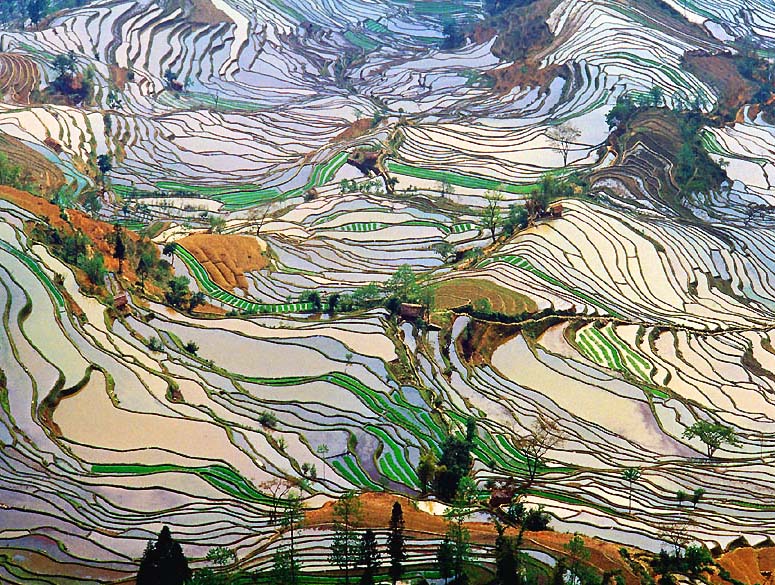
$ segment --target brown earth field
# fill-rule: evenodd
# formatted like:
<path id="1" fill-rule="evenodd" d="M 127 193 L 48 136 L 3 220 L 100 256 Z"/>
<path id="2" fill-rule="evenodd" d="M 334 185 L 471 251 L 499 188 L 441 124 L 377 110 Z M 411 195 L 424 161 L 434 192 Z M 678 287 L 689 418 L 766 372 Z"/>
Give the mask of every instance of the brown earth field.
<path id="1" fill-rule="evenodd" d="M 211 234 L 200 233 L 188 236 L 176 242 L 192 254 L 203 266 L 216 284 L 227 290 L 233 290 L 237 288 L 248 290 L 248 283 L 244 273 L 260 270 L 268 265 L 268 259 L 256 238 L 252 236 Z"/>
<path id="2" fill-rule="evenodd" d="M 30 104 L 30 93 L 40 85 L 40 74 L 37 64 L 27 56 L 13 53 L 0 53 L 0 91 L 15 103 L 25 105 Z"/>
<path id="3" fill-rule="evenodd" d="M 211 2 L 203 0 L 190 0 L 191 6 L 191 11 L 188 19 L 192 22 L 204 24 L 218 24 L 226 22 L 231 22 L 231 19 L 221 10 L 214 6 Z"/>
<path id="4" fill-rule="evenodd" d="M 717 89 L 720 93 L 722 106 L 733 114 L 744 105 L 752 101 L 757 90 L 756 85 L 743 77 L 739 72 L 735 62 L 739 58 L 727 53 L 714 54 L 696 53 L 687 53 L 684 57 L 684 62 L 689 72 L 693 73 L 700 79 Z"/>
<path id="5" fill-rule="evenodd" d="M 775 584 L 773 576 L 775 572 L 775 547 L 760 548 L 746 547 L 737 548 L 720 556 L 716 561 L 721 567 L 729 571 L 731 578 L 741 582 L 746 585 L 771 585 Z M 711 579 L 713 583 L 720 584 L 727 583 L 714 574 Z"/>
<path id="6" fill-rule="evenodd" d="M 372 119 L 364 118 L 355 121 L 348 127 L 334 138 L 333 142 L 352 140 L 360 137 L 368 133 L 372 126 Z"/>
<path id="7" fill-rule="evenodd" d="M 447 524 L 443 516 L 437 516 L 418 510 L 412 501 L 402 496 L 380 493 L 365 493 L 358 497 L 361 504 L 361 518 L 357 525 L 360 528 L 385 529 L 389 524 L 393 503 L 397 501 L 401 504 L 405 523 L 405 530 L 409 536 L 423 537 L 444 535 L 447 531 Z M 585 544 L 591 551 L 589 563 L 603 571 L 620 570 L 627 585 L 640 585 L 639 579 L 618 553 L 621 546 L 593 538 L 584 538 Z M 526 532 L 524 536 L 524 548 L 542 551 L 557 557 L 564 556 L 563 547 L 574 535 L 549 531 Z M 497 532 L 493 523 L 467 522 L 466 526 L 474 543 L 494 545 Z M 328 527 L 333 523 L 332 514 L 334 502 L 329 502 L 321 508 L 305 512 L 305 527 Z M 506 534 L 513 535 L 514 531 L 510 529 Z M 631 549 L 630 554 L 638 552 Z"/>
<path id="8" fill-rule="evenodd" d="M 538 308 L 534 301 L 526 296 L 496 284 L 484 278 L 455 278 L 442 282 L 434 288 L 434 309 L 439 310 L 451 309 L 474 303 L 479 300 L 487 299 L 491 304 L 493 311 L 511 315 L 515 315 L 525 312 L 536 312 Z"/>
<path id="9" fill-rule="evenodd" d="M 65 185 L 66 180 L 61 170 L 41 154 L 26 145 L 14 137 L 4 134 L 0 134 L 0 152 L 5 154 L 11 164 L 20 166 L 34 184 L 38 186 L 41 193 L 51 193 Z"/>

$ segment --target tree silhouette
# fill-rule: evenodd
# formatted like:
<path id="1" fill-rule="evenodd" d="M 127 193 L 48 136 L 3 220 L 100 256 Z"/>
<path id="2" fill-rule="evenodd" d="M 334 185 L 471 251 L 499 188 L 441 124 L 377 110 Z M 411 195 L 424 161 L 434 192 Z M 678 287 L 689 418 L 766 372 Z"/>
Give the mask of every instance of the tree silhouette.
<path id="1" fill-rule="evenodd" d="M 340 497 L 334 506 L 333 512 L 334 520 L 334 534 L 329 561 L 337 565 L 344 573 L 346 585 L 350 583 L 350 572 L 357 564 L 359 560 L 359 540 L 354 525 L 360 519 L 360 504 L 354 491 L 348 491 Z"/>
<path id="2" fill-rule="evenodd" d="M 622 474 L 625 480 L 629 482 L 628 514 L 632 514 L 632 499 L 633 483 L 639 479 L 641 475 L 641 470 L 637 467 L 633 467 L 622 470 Z"/>
<path id="3" fill-rule="evenodd" d="M 164 526 L 160 532 L 155 543 L 149 542 L 144 553 L 137 576 L 136 585 L 182 585 L 190 579 L 192 574 L 180 545 L 172 537 L 168 527 Z"/>
<path id="4" fill-rule="evenodd" d="M 684 431 L 683 437 L 687 439 L 699 438 L 706 446 L 708 458 L 712 458 L 716 450 L 723 444 L 728 444 L 732 446 L 737 446 L 740 444 L 733 429 L 722 424 L 701 420 L 700 419 Z"/>
<path id="5" fill-rule="evenodd" d="M 394 585 L 403 576 L 403 563 L 406 559 L 403 512 L 399 502 L 395 502 L 393 505 L 389 527 L 389 533 L 387 541 L 387 546 L 390 559 L 389 575 Z"/>
<path id="6" fill-rule="evenodd" d="M 568 163 L 568 156 L 572 145 L 581 136 L 581 131 L 569 124 L 563 124 L 550 130 L 547 135 L 552 144 L 554 149 L 562 155 L 563 159 L 563 166 L 566 167 Z"/>
<path id="7" fill-rule="evenodd" d="M 113 254 L 114 258 L 118 260 L 119 266 L 119 273 L 122 273 L 123 269 L 123 262 L 126 257 L 126 247 L 121 232 L 121 228 L 118 224 L 114 224 L 114 252 Z"/>
<path id="8" fill-rule="evenodd" d="M 375 534 L 373 530 L 367 529 L 363 534 L 361 539 L 359 564 L 365 569 L 360 580 L 360 585 L 374 585 L 374 576 L 380 565 L 380 559 L 381 555 L 379 551 Z"/>

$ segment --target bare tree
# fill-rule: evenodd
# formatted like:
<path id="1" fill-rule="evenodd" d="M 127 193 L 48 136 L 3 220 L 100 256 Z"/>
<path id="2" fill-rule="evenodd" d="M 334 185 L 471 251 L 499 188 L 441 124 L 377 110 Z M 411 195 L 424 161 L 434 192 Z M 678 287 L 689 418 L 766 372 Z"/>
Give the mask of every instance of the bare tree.
<path id="1" fill-rule="evenodd" d="M 454 186 L 450 183 L 448 179 L 444 179 L 438 182 L 438 189 L 440 193 L 441 198 L 443 199 L 454 194 L 455 190 Z"/>
<path id="2" fill-rule="evenodd" d="M 516 441 L 516 448 L 525 456 L 528 475 L 528 486 L 534 482 L 537 473 L 543 462 L 543 458 L 550 450 L 563 444 L 565 440 L 565 435 L 557 420 L 553 420 L 539 415 L 527 434 Z"/>
<path id="3" fill-rule="evenodd" d="M 676 555 L 690 543 L 691 539 L 688 529 L 687 523 L 681 522 L 677 522 L 673 523 L 669 523 L 662 526 L 659 532 L 659 537 L 673 546 Z"/>
<path id="4" fill-rule="evenodd" d="M 270 521 L 274 522 L 278 520 L 279 507 L 282 500 L 298 482 L 296 482 L 283 478 L 274 478 L 274 479 L 264 482 L 259 485 L 262 491 L 267 492 L 272 496 L 271 500 L 272 506 L 270 513 Z"/>
<path id="5" fill-rule="evenodd" d="M 257 209 L 254 209 L 250 212 L 249 217 L 250 220 L 256 223 L 256 236 L 259 236 L 262 228 L 269 213 L 271 209 L 271 203 L 261 210 Z"/>
<path id="6" fill-rule="evenodd" d="M 567 167 L 568 161 L 568 157 L 571 147 L 580 136 L 581 131 L 567 122 L 549 130 L 547 133 L 548 139 L 552 142 L 554 150 L 560 153 L 563 157 L 563 166 Z"/>
<path id="7" fill-rule="evenodd" d="M 485 195 L 486 205 L 482 212 L 482 224 L 484 228 L 490 230 L 493 244 L 496 242 L 496 231 L 502 222 L 500 205 L 503 200 L 503 194 L 499 191 L 488 191 Z"/>

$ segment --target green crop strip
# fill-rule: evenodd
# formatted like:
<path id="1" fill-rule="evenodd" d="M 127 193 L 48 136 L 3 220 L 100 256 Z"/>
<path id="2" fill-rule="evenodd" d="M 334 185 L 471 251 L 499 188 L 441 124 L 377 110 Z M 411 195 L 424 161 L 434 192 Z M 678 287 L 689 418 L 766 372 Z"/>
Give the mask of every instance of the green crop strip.
<path id="1" fill-rule="evenodd" d="M 482 177 L 478 177 L 445 171 L 435 170 L 412 166 L 388 160 L 387 167 L 390 173 L 428 180 L 434 180 L 440 182 L 447 182 L 452 185 L 473 189 L 488 190 L 495 190 L 515 194 L 528 195 L 533 189 L 538 188 L 538 184 L 516 184 L 506 183 Z"/>
<path id="2" fill-rule="evenodd" d="M 257 303 L 240 298 L 222 288 L 213 282 L 206 270 L 193 255 L 180 245 L 175 244 L 174 253 L 184 262 L 191 272 L 200 288 L 211 297 L 226 304 L 249 312 L 254 311 L 260 313 L 290 313 L 307 312 L 313 310 L 313 304 L 308 302 L 282 303 L 273 304 L 269 303 Z"/>
<path id="3" fill-rule="evenodd" d="M 220 491 L 242 500 L 263 503 L 272 503 L 273 499 L 257 490 L 252 484 L 235 471 L 228 467 L 217 465 L 191 468 L 168 464 L 153 465 L 133 464 L 94 464 L 91 472 L 97 474 L 122 475 L 148 475 L 160 473 L 178 472 L 195 474 Z"/>
<path id="4" fill-rule="evenodd" d="M 622 318 L 620 314 L 604 304 L 598 301 L 586 293 L 568 285 L 556 278 L 534 267 L 528 260 L 516 255 L 504 255 L 495 257 L 483 261 L 479 264 L 479 268 L 483 268 L 493 263 L 502 262 L 506 263 L 520 269 L 526 270 L 541 279 L 566 291 L 596 307 L 601 309 L 611 316 L 615 317 Z"/>
<path id="5" fill-rule="evenodd" d="M 18 259 L 29 268 L 50 292 L 59 308 L 62 312 L 65 308 L 65 301 L 63 296 L 53 283 L 40 267 L 35 260 L 3 241 L 0 241 L 0 247 Z"/>

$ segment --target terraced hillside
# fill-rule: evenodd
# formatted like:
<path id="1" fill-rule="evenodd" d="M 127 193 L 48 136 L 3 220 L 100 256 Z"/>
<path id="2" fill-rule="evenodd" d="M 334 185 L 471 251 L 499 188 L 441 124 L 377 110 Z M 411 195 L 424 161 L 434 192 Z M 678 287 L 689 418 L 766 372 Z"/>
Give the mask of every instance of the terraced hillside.
<path id="1" fill-rule="evenodd" d="M 332 501 L 349 492 L 359 492 L 365 512 L 358 529 L 375 528 L 382 547 L 392 501 L 403 501 L 407 516 L 409 575 L 439 578 L 435 555 L 446 531 L 444 491 L 424 480 L 429 460 L 445 463 L 451 443 L 471 451 L 463 476 L 471 480 L 469 569 L 477 584 L 496 578 L 494 518 L 509 521 L 502 492 L 550 514 L 553 530 L 518 531 L 534 582 L 545 582 L 568 553 L 571 532 L 584 535 L 595 571 L 634 585 L 665 574 L 648 565 L 649 554 L 697 545 L 719 553 L 746 543 L 766 548 L 728 550 L 705 576 L 714 583 L 756 582 L 738 559 L 756 558 L 759 575 L 767 571 L 775 525 L 775 281 L 772 82 L 775 9 L 765 1 L 557 0 L 519 6 L 548 31 L 515 62 L 504 57 L 509 33 L 491 12 L 507 2 L 407 0 L 95 0 L 32 22 L 3 24 L 0 30 L 0 517 L 0 583 L 132 583 L 147 542 L 168 525 L 197 570 L 217 546 L 235 551 L 230 567 L 261 583 L 293 537 L 305 583 L 334 583 Z M 306 521 L 293 532 L 279 520 L 293 485 L 307 506 Z M 734 437 L 710 447 L 690 431 L 705 422 L 719 425 Z M 548 420 L 553 438 L 537 456 L 528 439 Z"/>

